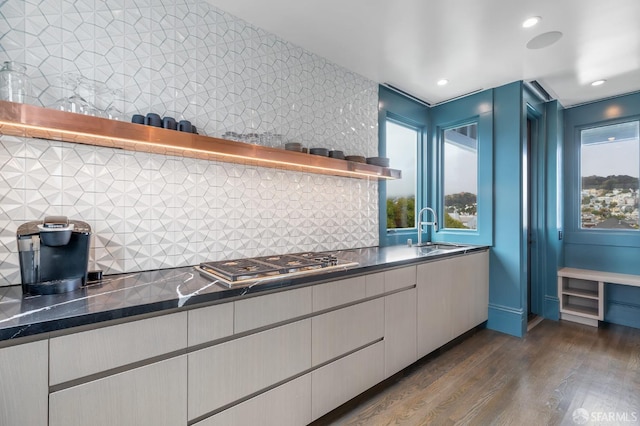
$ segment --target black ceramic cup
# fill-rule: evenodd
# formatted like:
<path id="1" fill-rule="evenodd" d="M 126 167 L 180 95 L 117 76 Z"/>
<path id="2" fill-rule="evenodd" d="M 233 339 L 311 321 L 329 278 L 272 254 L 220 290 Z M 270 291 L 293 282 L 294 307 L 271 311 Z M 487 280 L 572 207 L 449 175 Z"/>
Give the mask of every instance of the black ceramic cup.
<path id="1" fill-rule="evenodd" d="M 134 114 L 132 117 L 131 121 L 132 123 L 141 124 L 145 124 L 145 117 L 142 115 L 138 114 Z"/>
<path id="2" fill-rule="evenodd" d="M 177 124 L 174 118 L 170 117 L 164 117 L 162 121 L 162 127 L 166 129 L 176 130 L 177 128 Z"/>
<path id="3" fill-rule="evenodd" d="M 192 133 L 193 130 L 191 122 L 187 120 L 182 120 L 178 123 L 177 130 L 180 131 L 185 132 Z"/>
<path id="4" fill-rule="evenodd" d="M 197 128 L 194 124 L 192 127 L 192 133 L 197 134 L 198 134 Z"/>
<path id="5" fill-rule="evenodd" d="M 145 124 L 148 125 L 156 127 L 162 127 L 162 120 L 161 118 L 158 114 L 154 113 L 148 113 L 145 118 Z"/>

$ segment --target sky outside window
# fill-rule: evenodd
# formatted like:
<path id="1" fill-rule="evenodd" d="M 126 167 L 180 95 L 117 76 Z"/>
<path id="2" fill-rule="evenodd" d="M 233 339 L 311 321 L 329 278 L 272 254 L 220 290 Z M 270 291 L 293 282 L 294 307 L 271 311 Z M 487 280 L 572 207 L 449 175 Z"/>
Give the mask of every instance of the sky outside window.
<path id="1" fill-rule="evenodd" d="M 386 127 L 386 149 L 387 155 L 390 159 L 390 167 L 402 170 L 402 179 L 387 181 L 387 229 L 402 228 L 416 228 L 415 214 L 417 154 L 419 135 L 418 130 L 395 123 L 387 120 Z"/>

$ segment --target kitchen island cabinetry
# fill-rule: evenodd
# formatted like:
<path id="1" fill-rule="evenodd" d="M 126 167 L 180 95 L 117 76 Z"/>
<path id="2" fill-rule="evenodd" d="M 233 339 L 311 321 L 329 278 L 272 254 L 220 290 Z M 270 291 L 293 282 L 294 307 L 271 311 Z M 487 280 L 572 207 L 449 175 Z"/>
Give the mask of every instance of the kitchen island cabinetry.
<path id="1" fill-rule="evenodd" d="M 43 340 L 0 349 L 0 425 L 19 425 L 42 426 L 47 425 L 48 373 L 48 344 L 47 340 Z"/>
<path id="2" fill-rule="evenodd" d="M 418 357 L 424 356 L 485 321 L 488 317 L 488 252 L 479 252 L 439 261 L 418 265 L 417 288 L 417 335 Z"/>

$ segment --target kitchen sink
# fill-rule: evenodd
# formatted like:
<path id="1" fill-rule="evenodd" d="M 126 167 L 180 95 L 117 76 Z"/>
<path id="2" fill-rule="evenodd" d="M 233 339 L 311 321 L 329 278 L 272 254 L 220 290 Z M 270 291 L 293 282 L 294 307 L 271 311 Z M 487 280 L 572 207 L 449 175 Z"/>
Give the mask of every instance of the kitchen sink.
<path id="1" fill-rule="evenodd" d="M 464 251 L 468 246 L 460 244 L 439 242 L 431 242 L 429 243 L 424 243 L 415 246 L 419 255 L 431 255 L 440 254 L 459 251 Z"/>
<path id="2" fill-rule="evenodd" d="M 463 245 L 453 243 L 441 242 L 424 242 L 426 243 L 417 244 L 416 247 L 426 248 L 430 248 L 436 250 L 440 250 L 453 249 L 463 247 Z"/>

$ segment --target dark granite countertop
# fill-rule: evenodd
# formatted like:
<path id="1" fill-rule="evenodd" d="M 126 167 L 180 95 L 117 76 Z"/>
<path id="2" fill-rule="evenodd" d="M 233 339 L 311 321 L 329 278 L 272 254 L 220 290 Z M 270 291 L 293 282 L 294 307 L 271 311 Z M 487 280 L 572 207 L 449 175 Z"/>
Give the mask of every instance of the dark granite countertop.
<path id="1" fill-rule="evenodd" d="M 339 258 L 359 263 L 358 265 L 342 269 L 315 273 L 296 277 L 271 280 L 233 288 L 227 288 L 202 276 L 192 267 L 188 267 L 106 276 L 102 281 L 68 293 L 44 296 L 24 296 L 20 286 L 0 287 L 0 341 L 35 335 L 68 328 L 149 313 L 158 313 L 164 310 L 177 309 L 197 304 L 210 304 L 233 300 L 266 291 L 283 290 L 290 287 L 307 285 L 385 269 L 453 256 L 474 251 L 481 251 L 488 248 L 483 246 L 464 246 L 428 253 L 423 248 L 402 246 L 353 249 L 334 252 Z"/>

